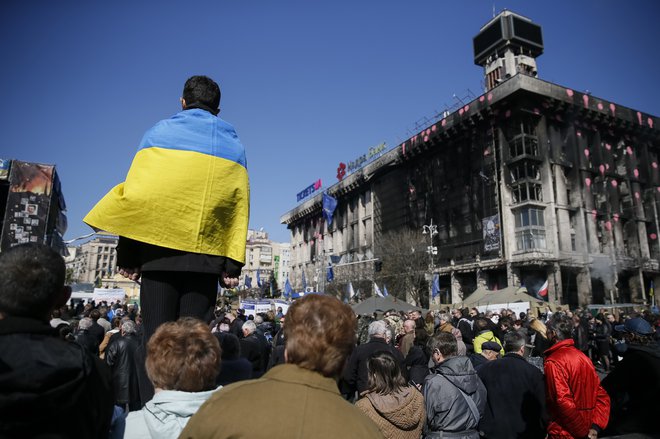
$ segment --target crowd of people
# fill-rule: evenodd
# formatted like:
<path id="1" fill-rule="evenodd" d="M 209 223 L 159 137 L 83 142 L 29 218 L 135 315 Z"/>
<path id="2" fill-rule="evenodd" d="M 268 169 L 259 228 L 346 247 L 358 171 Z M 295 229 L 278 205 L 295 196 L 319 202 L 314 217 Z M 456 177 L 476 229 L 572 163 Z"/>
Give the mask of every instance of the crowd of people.
<path id="1" fill-rule="evenodd" d="M 311 295 L 294 302 L 285 315 L 280 310 L 248 316 L 241 310 L 219 309 L 205 321 L 188 316 L 160 325 L 148 340 L 145 369 L 155 394 L 145 401 L 140 394 L 137 352 L 144 334 L 137 304 L 99 303 L 66 305 L 71 291 L 64 284 L 63 258 L 39 243 L 16 246 L 0 255 L 0 437 L 121 437 L 134 438 L 275 437 L 498 438 L 593 437 L 631 433 L 655 434 L 660 390 L 660 354 L 658 316 L 648 312 L 629 316 L 562 311 L 543 316 L 515 315 L 510 311 L 482 313 L 475 309 L 449 309 L 439 312 L 390 312 L 372 316 L 356 316 L 349 306 L 330 296 Z M 601 334 L 609 334 L 607 351 Z"/>
<path id="2" fill-rule="evenodd" d="M 41 243 L 19 245 L 0 253 L 0 437 L 87 438 L 471 438 L 580 438 L 633 432 L 653 435 L 660 391 L 660 353 L 657 315 L 620 316 L 563 311 L 541 317 L 507 311 L 482 313 L 475 309 L 448 309 L 423 316 L 420 310 L 359 317 L 336 297 L 314 294 L 295 301 L 287 310 L 247 316 L 241 310 L 215 309 L 218 286 L 234 288 L 245 262 L 245 241 L 249 217 L 249 185 L 245 150 L 233 127 L 219 117 L 221 94 L 218 84 L 207 76 L 191 76 L 184 84 L 178 113 L 153 125 L 144 135 L 125 180 L 109 191 L 83 219 L 90 227 L 118 235 L 117 272 L 141 284 L 140 305 L 120 303 L 70 303 L 71 288 L 66 287 L 63 257 Z M 607 377 L 601 382 L 597 369 Z"/>

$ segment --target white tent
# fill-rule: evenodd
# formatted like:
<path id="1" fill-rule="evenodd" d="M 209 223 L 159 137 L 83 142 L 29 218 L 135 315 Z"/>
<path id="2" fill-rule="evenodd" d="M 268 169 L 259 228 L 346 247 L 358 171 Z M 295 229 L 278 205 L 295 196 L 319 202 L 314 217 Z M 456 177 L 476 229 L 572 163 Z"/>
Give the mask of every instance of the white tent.
<path id="1" fill-rule="evenodd" d="M 498 311 L 503 308 L 510 309 L 517 312 L 528 312 L 528 310 L 533 308 L 548 307 L 551 309 L 555 309 L 555 304 L 530 295 L 524 287 L 510 286 L 499 290 L 490 290 L 484 287 L 480 287 L 476 290 L 461 303 L 461 307 L 475 307 L 481 311 L 491 310 Z"/>

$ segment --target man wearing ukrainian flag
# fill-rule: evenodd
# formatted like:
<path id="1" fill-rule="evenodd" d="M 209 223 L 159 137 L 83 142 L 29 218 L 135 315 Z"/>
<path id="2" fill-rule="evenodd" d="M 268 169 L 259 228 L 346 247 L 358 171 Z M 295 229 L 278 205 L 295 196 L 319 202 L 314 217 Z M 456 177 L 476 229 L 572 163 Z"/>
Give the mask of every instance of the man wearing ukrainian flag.
<path id="1" fill-rule="evenodd" d="M 145 133 L 125 180 L 103 197 L 83 220 L 93 228 L 118 235 L 117 265 L 121 274 L 134 280 L 142 278 L 140 296 L 145 344 L 160 324 L 186 315 L 204 319 L 215 305 L 218 283 L 229 288 L 237 285 L 241 269 L 245 262 L 245 250 L 249 212 L 249 186 L 245 152 L 234 128 L 219 117 L 220 88 L 213 80 L 205 76 L 193 76 L 186 81 L 181 99 L 182 111 L 170 118 L 159 122 Z"/>

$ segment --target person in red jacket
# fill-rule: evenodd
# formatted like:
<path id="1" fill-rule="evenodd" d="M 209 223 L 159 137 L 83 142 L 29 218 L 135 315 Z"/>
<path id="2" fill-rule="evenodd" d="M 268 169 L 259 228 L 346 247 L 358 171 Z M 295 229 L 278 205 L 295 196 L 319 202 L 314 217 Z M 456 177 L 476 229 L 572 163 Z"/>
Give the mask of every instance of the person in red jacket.
<path id="1" fill-rule="evenodd" d="M 571 334 L 573 326 L 572 319 L 565 314 L 559 312 L 553 314 L 547 325 L 548 337 L 552 344 L 545 352 L 546 401 L 551 420 L 548 429 L 548 438 L 597 438 L 599 433 L 608 425 L 610 407 L 610 398 L 602 386 L 591 361 L 575 347 Z"/>

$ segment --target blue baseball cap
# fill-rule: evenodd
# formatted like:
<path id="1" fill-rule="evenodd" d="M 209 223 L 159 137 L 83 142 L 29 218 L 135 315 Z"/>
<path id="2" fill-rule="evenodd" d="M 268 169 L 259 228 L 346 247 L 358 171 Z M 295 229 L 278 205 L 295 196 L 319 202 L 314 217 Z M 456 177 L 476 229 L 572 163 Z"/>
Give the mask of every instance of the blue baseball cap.
<path id="1" fill-rule="evenodd" d="M 640 317 L 630 319 L 626 320 L 624 324 L 615 326 L 615 330 L 619 332 L 624 332 L 635 333 L 641 335 L 651 335 L 655 333 L 652 327 L 649 322 L 644 319 Z"/>

